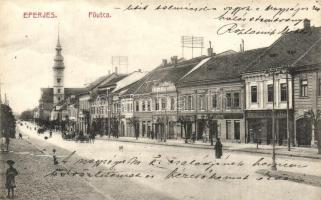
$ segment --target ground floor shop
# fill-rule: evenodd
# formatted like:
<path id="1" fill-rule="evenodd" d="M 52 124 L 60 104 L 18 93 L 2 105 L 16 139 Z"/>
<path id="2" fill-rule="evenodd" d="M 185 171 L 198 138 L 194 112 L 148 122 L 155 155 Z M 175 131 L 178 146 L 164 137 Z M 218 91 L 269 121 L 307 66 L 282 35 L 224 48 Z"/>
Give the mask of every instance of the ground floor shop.
<path id="1" fill-rule="evenodd" d="M 244 118 L 242 113 L 210 113 L 206 114 L 186 115 L 180 115 L 178 122 L 180 123 L 182 132 L 181 134 L 184 138 L 188 138 L 194 140 L 203 140 L 204 142 L 211 141 L 216 141 L 216 138 L 220 138 L 222 142 L 223 141 L 238 142 L 245 142 L 245 123 Z"/>
<path id="2" fill-rule="evenodd" d="M 287 110 L 274 110 L 274 123 L 273 120 L 273 112 L 270 110 L 263 111 L 261 110 L 246 111 L 246 124 L 247 128 L 246 141 L 249 143 L 272 144 L 273 140 L 273 127 L 274 129 L 275 137 L 277 145 L 287 145 L 288 139 L 288 134 L 287 127 L 289 127 L 290 140 L 294 143 L 293 127 L 294 129 L 292 110 L 287 114 Z"/>

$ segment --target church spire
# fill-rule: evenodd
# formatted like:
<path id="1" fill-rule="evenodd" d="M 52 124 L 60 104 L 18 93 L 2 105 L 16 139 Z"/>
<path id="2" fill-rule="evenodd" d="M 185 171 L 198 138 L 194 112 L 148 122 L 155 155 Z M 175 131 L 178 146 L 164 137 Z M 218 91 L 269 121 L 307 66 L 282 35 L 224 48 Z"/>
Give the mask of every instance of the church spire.
<path id="1" fill-rule="evenodd" d="M 64 59 L 61 53 L 62 49 L 60 42 L 60 38 L 59 27 L 58 28 L 58 33 L 57 44 L 55 50 L 56 48 L 56 55 L 54 59 L 54 68 L 64 68 L 64 63 L 63 61 Z"/>

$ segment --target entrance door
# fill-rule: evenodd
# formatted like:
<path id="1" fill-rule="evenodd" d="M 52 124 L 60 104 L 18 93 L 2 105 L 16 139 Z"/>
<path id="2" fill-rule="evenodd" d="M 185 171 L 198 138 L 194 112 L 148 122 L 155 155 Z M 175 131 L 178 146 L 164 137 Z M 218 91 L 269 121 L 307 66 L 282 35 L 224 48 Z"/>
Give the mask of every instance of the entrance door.
<path id="1" fill-rule="evenodd" d="M 300 145 L 311 145 L 312 133 L 312 129 L 311 120 L 307 118 L 301 118 L 296 121 L 296 138 L 299 146 Z"/>

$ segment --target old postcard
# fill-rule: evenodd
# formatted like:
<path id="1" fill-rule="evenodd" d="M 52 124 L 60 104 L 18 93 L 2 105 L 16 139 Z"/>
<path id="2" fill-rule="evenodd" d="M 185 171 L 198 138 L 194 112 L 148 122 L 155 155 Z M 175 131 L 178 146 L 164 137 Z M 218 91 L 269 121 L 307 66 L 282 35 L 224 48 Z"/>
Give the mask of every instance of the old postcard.
<path id="1" fill-rule="evenodd" d="M 101 200 L 237 200 L 278 200 L 321 200 L 321 0 L 284 0 L 206 1 L 178 0 L 174 1 L 102 0 L 1 0 L 0 5 L 0 149 L 0 199 Z"/>

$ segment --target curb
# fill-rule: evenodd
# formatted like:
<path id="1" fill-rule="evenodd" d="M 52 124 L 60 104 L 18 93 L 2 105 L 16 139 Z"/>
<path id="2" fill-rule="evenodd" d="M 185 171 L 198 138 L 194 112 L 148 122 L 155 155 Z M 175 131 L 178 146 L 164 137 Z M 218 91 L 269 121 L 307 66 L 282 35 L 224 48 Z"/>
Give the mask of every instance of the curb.
<path id="1" fill-rule="evenodd" d="M 138 141 L 133 141 L 110 138 L 103 139 L 99 138 L 95 138 L 98 140 L 116 141 L 120 142 L 135 143 L 147 144 L 154 145 L 165 146 L 169 146 L 185 148 L 207 149 L 212 149 L 215 147 L 211 146 L 202 146 L 196 145 L 198 146 L 188 145 L 188 146 L 177 144 L 161 143 L 157 143 Z M 223 150 L 233 152 L 249 153 L 254 154 L 259 154 L 272 155 L 272 153 L 270 152 L 259 151 L 255 151 L 240 149 L 234 149 L 224 148 L 223 146 Z M 291 157 L 306 158 L 310 159 L 321 160 L 321 157 L 306 155 L 300 155 L 281 153 L 276 153 L 276 155 Z"/>

